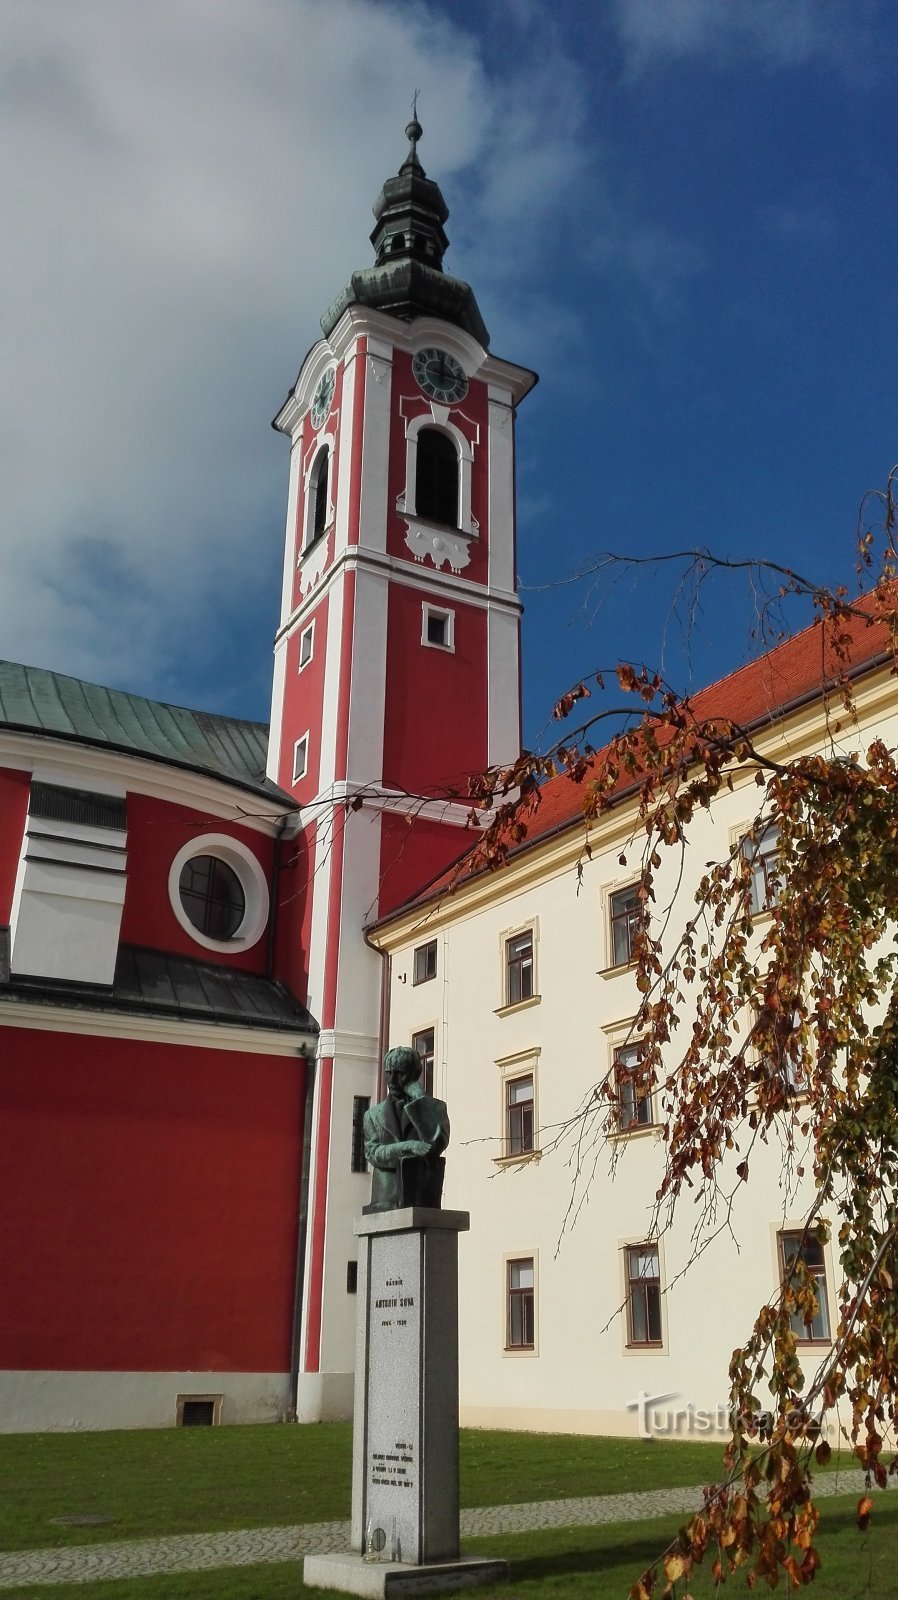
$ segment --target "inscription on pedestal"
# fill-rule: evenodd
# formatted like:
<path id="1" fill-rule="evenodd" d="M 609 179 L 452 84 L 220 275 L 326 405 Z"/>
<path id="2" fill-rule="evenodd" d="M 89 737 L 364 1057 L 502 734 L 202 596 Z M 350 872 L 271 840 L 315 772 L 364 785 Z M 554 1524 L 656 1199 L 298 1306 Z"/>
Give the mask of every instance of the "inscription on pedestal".
<path id="1" fill-rule="evenodd" d="M 389 1555 L 398 1550 L 398 1559 L 417 1560 L 420 1537 L 420 1498 L 419 1494 L 421 1315 L 420 1301 L 422 1264 L 420 1235 L 411 1233 L 372 1238 L 369 1274 L 369 1375 L 366 1453 L 366 1533 L 384 1530 Z"/>

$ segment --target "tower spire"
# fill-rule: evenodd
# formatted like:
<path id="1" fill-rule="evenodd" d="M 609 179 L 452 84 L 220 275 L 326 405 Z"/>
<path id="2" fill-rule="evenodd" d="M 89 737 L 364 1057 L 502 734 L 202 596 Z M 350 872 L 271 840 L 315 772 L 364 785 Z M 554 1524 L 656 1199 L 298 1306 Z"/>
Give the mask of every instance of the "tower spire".
<path id="1" fill-rule="evenodd" d="M 486 348 L 489 337 L 470 285 L 443 272 L 443 258 L 449 242 L 443 226 L 450 215 L 438 183 L 427 177 L 417 150 L 424 131 L 416 115 L 417 90 L 412 115 L 405 131 L 410 148 L 397 174 L 387 179 L 374 204 L 375 226 L 370 236 L 375 252 L 374 267 L 355 272 L 348 284 L 320 320 L 325 335 L 329 335 L 350 303 L 364 304 L 410 321 L 419 315 L 435 315 L 464 328 Z"/>

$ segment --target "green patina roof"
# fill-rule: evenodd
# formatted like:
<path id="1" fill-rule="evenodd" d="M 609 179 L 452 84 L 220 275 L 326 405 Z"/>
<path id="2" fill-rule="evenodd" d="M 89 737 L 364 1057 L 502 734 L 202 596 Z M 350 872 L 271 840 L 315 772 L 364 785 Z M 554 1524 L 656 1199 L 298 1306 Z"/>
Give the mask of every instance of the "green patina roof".
<path id="1" fill-rule="evenodd" d="M 268 736 L 267 725 L 171 705 L 43 669 L 0 661 L 0 727 L 111 749 L 196 771 L 293 805 L 294 801 L 265 777 Z"/>

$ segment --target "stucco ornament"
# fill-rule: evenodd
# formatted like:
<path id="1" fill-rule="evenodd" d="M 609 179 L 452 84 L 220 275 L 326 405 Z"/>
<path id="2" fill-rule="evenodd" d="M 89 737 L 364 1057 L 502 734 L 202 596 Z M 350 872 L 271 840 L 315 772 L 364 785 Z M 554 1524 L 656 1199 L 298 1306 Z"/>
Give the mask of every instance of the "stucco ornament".
<path id="1" fill-rule="evenodd" d="M 449 1125 L 446 1104 L 426 1093 L 419 1082 L 423 1065 L 416 1049 L 400 1045 L 388 1051 L 383 1061 L 388 1093 L 385 1099 L 367 1110 L 363 1126 L 365 1157 L 372 1169 L 371 1203 L 363 1209 L 367 1214 L 410 1206 L 440 1207 L 445 1164 L 442 1154 L 449 1142 Z"/>
<path id="2" fill-rule="evenodd" d="M 470 564 L 469 540 L 463 534 L 450 531 L 444 528 L 435 529 L 423 524 L 408 522 L 405 542 L 417 563 L 429 556 L 438 570 L 447 564 L 455 574 L 459 573 Z"/>

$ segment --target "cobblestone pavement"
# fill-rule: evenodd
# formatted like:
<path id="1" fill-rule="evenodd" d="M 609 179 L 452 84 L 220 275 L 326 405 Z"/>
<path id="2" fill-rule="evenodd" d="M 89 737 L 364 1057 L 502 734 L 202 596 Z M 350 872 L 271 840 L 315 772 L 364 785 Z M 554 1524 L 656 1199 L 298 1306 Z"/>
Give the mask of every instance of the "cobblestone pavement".
<path id="1" fill-rule="evenodd" d="M 296 1560 L 307 1554 L 345 1551 L 349 1541 L 349 1522 L 337 1521 L 303 1525 L 103 1543 L 0 1555 L 0 1591 L 16 1586 L 49 1585 Z M 638 1521 L 671 1513 L 687 1513 L 699 1503 L 702 1489 L 696 1487 L 468 1509 L 461 1513 L 461 1534 L 466 1538 L 540 1529 Z M 815 1486 L 818 1497 L 862 1492 L 865 1477 L 859 1469 L 818 1476 Z"/>

